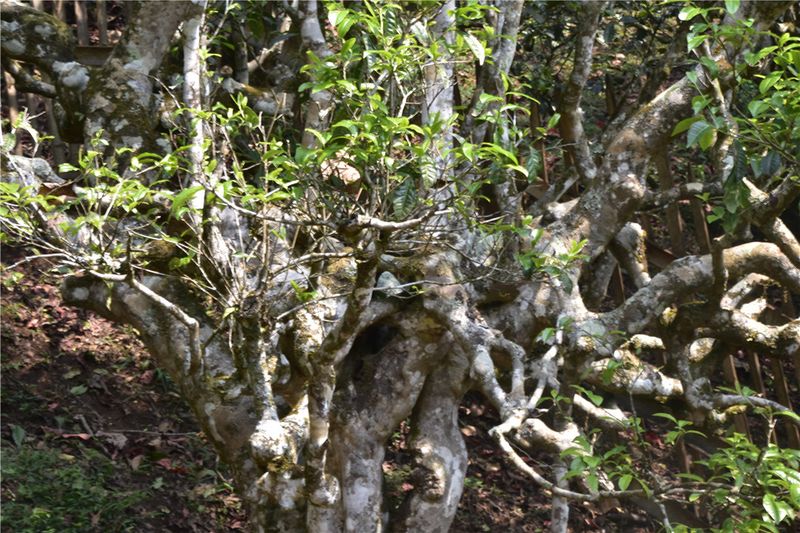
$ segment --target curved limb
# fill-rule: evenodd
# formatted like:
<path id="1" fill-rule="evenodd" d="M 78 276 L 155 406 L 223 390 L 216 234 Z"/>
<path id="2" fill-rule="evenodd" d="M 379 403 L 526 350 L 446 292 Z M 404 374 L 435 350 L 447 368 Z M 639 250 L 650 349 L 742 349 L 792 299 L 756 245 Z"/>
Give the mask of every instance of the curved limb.
<path id="1" fill-rule="evenodd" d="M 467 450 L 458 426 L 458 406 L 467 386 L 468 360 L 456 350 L 444 358 L 444 362 L 429 375 L 413 413 L 411 425 L 413 433 L 410 445 L 415 454 L 416 469 L 413 477 L 416 489 L 408 495 L 399 512 L 398 521 L 393 524 L 393 531 L 424 531 L 434 533 L 446 533 L 455 515 L 463 488 L 467 465 Z"/>

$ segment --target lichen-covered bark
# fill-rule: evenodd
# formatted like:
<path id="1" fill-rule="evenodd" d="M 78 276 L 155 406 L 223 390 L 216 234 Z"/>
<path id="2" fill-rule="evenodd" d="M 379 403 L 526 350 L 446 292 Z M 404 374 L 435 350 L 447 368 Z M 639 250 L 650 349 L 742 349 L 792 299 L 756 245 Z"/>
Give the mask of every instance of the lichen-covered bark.
<path id="1" fill-rule="evenodd" d="M 57 97 L 59 119 L 58 123 L 60 136 L 67 142 L 81 142 L 83 138 L 84 95 L 90 78 L 90 70 L 76 61 L 74 55 L 75 40 L 70 27 L 55 17 L 17 1 L 10 1 L 0 4 L 0 30 L 3 37 L 0 41 L 4 66 L 30 90 L 49 96 L 47 88 L 48 83 L 40 81 L 38 85 L 27 79 L 32 77 L 21 68 L 9 64 L 14 61 L 22 61 L 35 66 L 51 80 Z"/>
<path id="2" fill-rule="evenodd" d="M 202 12 L 201 6 L 194 2 L 170 2 L 157 1 L 137 3 L 134 17 L 129 23 L 122 39 L 104 65 L 93 76 L 87 88 L 85 133 L 89 137 L 100 131 L 117 146 L 123 146 L 136 149 L 152 145 L 154 132 L 158 119 L 157 109 L 158 103 L 155 94 L 156 74 L 181 23 L 189 18 Z"/>
<path id="3" fill-rule="evenodd" d="M 393 525 L 392 531 L 446 533 L 449 529 L 459 503 L 467 468 L 467 451 L 458 423 L 458 408 L 462 397 L 468 386 L 468 360 L 461 352 L 440 353 L 442 360 L 428 376 L 412 415 L 411 425 L 414 429 L 409 445 L 415 454 L 415 468 L 412 478 L 415 488 L 406 498 Z"/>
<path id="4" fill-rule="evenodd" d="M 576 39 L 573 70 L 563 91 L 561 111 L 562 115 L 559 126 L 567 151 L 573 160 L 578 175 L 584 182 L 593 179 L 596 173 L 595 165 L 592 159 L 588 143 L 583 128 L 583 113 L 580 106 L 584 87 L 588 78 L 592 65 L 592 53 L 594 49 L 594 40 L 600 15 L 605 7 L 605 2 L 594 1 L 581 4 L 580 9 Z"/>

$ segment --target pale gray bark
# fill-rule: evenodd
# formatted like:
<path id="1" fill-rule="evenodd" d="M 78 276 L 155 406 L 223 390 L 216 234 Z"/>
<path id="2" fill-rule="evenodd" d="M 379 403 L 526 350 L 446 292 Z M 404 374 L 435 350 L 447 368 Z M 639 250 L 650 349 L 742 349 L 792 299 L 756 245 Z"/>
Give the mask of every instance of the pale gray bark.
<path id="1" fill-rule="evenodd" d="M 567 83 L 563 90 L 561 109 L 562 116 L 559 125 L 568 152 L 573 159 L 577 173 L 581 180 L 585 182 L 594 179 L 597 171 L 583 127 L 583 112 L 581 108 L 581 102 L 583 90 L 591 70 L 595 36 L 601 13 L 606 6 L 606 2 L 594 1 L 580 3 L 575 39 L 574 66 Z"/>
<path id="2" fill-rule="evenodd" d="M 461 494 L 468 464 L 467 451 L 458 423 L 458 408 L 462 397 L 468 386 L 468 360 L 457 351 L 448 355 L 440 354 L 444 359 L 428 376 L 413 413 L 411 423 L 414 430 L 410 444 L 415 454 L 415 470 L 412 478 L 416 489 L 407 496 L 393 530 L 410 532 L 423 531 L 434 533 L 446 533 L 455 515 Z"/>
<path id="3" fill-rule="evenodd" d="M 92 77 L 87 87 L 85 133 L 89 138 L 101 131 L 103 136 L 114 141 L 115 145 L 137 149 L 152 145 L 154 131 L 158 120 L 157 107 L 158 103 L 154 95 L 155 76 L 178 28 L 182 22 L 201 12 L 201 7 L 193 2 L 141 2 L 122 39 L 104 65 Z"/>

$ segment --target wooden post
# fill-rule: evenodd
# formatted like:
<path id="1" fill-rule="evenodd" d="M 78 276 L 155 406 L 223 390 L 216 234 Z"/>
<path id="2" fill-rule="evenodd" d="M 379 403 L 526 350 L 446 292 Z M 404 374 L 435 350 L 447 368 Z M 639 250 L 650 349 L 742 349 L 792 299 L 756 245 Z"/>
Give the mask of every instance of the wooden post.
<path id="1" fill-rule="evenodd" d="M 735 367 L 734 358 L 733 356 L 729 354 L 723 358 L 723 371 L 727 382 L 735 389 L 739 389 L 739 383 Z M 734 424 L 736 431 L 746 436 L 748 440 L 752 440 L 749 430 L 746 414 L 742 413 L 734 414 Z"/>
<path id="2" fill-rule="evenodd" d="M 65 5 L 65 0 L 54 0 L 54 16 L 60 20 L 65 22 L 66 18 Z"/>
<path id="3" fill-rule="evenodd" d="M 753 389 L 762 396 L 766 395 L 766 390 L 762 375 L 761 363 L 758 355 L 754 351 L 747 349 L 746 353 L 752 379 L 751 382 Z"/>
<path id="4" fill-rule="evenodd" d="M 96 20 L 99 32 L 99 44 L 102 46 L 108 46 L 109 43 L 107 26 L 108 20 L 106 5 L 106 0 L 96 0 Z"/>
<path id="5" fill-rule="evenodd" d="M 76 0 L 74 6 L 76 21 L 78 46 L 88 46 L 90 42 L 88 26 L 88 14 L 85 0 Z"/>
<path id="6" fill-rule="evenodd" d="M 617 264 L 612 275 L 610 286 L 610 293 L 616 306 L 620 305 L 625 301 L 624 284 L 620 265 Z"/>
<path id="7" fill-rule="evenodd" d="M 705 215 L 704 207 L 701 201 L 696 198 L 691 198 L 690 203 L 692 214 L 694 228 L 698 245 L 702 253 L 706 254 L 711 252 L 711 241 Z M 691 164 L 688 164 L 687 171 L 688 182 L 693 182 L 693 168 Z"/>
<path id="8" fill-rule="evenodd" d="M 683 235 L 683 223 L 677 203 L 673 202 L 666 207 L 667 226 L 670 237 L 672 252 L 676 257 L 680 257 L 684 255 L 685 249 Z M 669 163 L 669 152 L 665 149 L 657 154 L 656 153 L 655 162 L 656 168 L 659 179 L 660 190 L 664 191 L 672 189 L 674 184 Z"/>
<path id="9" fill-rule="evenodd" d="M 792 410 L 793 408 L 789 394 L 788 384 L 786 378 L 783 368 L 782 361 L 775 356 L 770 358 L 775 384 L 776 394 L 779 402 L 784 406 Z M 800 447 L 800 434 L 796 426 L 790 423 L 786 423 L 785 426 L 788 436 L 789 446 L 796 449 Z"/>

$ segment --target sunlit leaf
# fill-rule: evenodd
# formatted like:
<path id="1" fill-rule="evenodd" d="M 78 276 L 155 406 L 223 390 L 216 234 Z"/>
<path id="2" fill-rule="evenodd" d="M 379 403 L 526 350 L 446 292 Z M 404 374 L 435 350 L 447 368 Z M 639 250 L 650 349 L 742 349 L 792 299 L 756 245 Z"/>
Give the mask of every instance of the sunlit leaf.
<path id="1" fill-rule="evenodd" d="M 482 42 L 472 34 L 466 33 L 463 36 L 463 37 L 468 46 L 475 56 L 479 64 L 483 65 L 486 56 L 486 52 Z"/>

